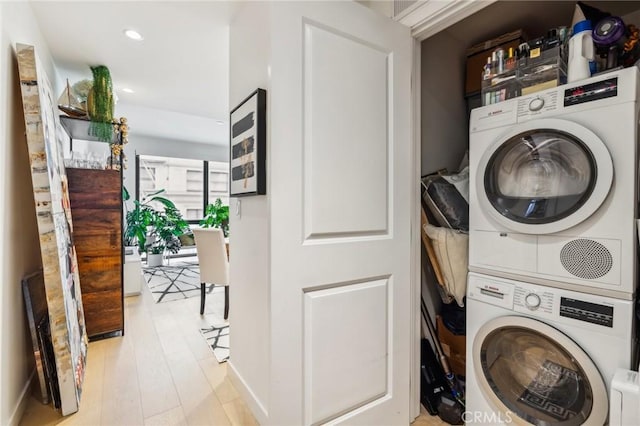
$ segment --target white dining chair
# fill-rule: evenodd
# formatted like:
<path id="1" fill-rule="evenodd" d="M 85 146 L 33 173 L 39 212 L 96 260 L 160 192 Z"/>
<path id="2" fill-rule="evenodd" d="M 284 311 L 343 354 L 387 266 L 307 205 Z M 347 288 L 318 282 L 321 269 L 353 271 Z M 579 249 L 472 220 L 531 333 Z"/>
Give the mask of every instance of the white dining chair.
<path id="1" fill-rule="evenodd" d="M 229 267 L 228 258 L 223 231 L 218 228 L 197 228 L 193 230 L 195 240 L 200 272 L 201 294 L 200 315 L 204 313 L 206 293 L 206 284 L 211 284 L 225 287 L 225 298 L 224 319 L 228 319 L 229 303 Z"/>

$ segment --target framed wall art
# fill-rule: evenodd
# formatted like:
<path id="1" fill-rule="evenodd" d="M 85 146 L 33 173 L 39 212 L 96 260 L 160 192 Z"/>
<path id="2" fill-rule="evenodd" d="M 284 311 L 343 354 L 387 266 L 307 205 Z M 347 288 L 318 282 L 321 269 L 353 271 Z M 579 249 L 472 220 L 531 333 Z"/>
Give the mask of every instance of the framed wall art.
<path id="1" fill-rule="evenodd" d="M 231 111 L 230 116 L 230 196 L 234 197 L 252 195 L 266 195 L 266 90 L 258 89 Z"/>
<path id="2" fill-rule="evenodd" d="M 84 377 L 88 341 L 86 331 L 76 255 L 72 237 L 73 233 L 67 179 L 62 153 L 62 138 L 63 134 L 50 84 L 33 46 L 17 44 L 16 51 L 26 130 L 26 140 L 28 147 L 44 278 L 44 286 L 49 318 L 49 330 L 55 362 L 55 371 L 60 400 L 60 409 L 64 416 L 78 411 Z"/>

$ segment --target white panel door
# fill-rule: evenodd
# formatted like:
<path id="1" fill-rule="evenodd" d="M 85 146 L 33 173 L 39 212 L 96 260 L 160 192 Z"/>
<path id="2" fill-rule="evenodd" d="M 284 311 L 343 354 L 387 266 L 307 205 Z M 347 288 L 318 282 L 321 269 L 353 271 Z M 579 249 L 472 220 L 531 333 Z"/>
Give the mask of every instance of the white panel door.
<path id="1" fill-rule="evenodd" d="M 354 2 L 284 3 L 275 2 L 272 11 L 272 38 L 271 90 L 269 96 L 271 228 L 271 356 L 269 418 L 271 424 L 289 425 L 334 423 L 357 424 L 409 424 L 410 360 L 410 237 L 412 176 L 411 139 L 411 88 L 412 42 L 408 29 Z"/>

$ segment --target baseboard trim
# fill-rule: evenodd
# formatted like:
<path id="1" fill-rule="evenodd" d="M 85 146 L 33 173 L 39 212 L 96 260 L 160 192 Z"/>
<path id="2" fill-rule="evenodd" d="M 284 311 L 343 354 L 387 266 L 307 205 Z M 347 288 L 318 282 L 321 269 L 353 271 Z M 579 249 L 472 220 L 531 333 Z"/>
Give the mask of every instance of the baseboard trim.
<path id="1" fill-rule="evenodd" d="M 30 390 L 35 379 L 35 368 L 31 373 L 31 374 L 24 387 L 21 393 L 18 403 L 9 419 L 8 426 L 17 426 L 22 418 L 28 404 L 30 395 Z"/>
<path id="2" fill-rule="evenodd" d="M 253 392 L 249 387 L 246 382 L 238 372 L 230 359 L 227 363 L 227 374 L 232 383 L 239 392 L 260 425 L 268 424 L 268 412 Z"/>

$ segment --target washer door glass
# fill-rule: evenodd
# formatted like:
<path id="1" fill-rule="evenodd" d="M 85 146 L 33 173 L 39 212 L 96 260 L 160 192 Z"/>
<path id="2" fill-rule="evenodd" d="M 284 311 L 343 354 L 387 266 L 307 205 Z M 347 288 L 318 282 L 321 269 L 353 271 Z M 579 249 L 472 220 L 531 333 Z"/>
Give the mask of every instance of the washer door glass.
<path id="1" fill-rule="evenodd" d="M 492 390 L 502 403 L 514 414 L 534 425 L 581 425 L 588 419 L 593 408 L 594 396 L 588 376 L 572 355 L 548 336 L 530 328 L 518 326 L 508 326 L 498 328 L 487 335 L 481 344 L 480 357 L 482 372 Z"/>
<path id="2" fill-rule="evenodd" d="M 493 154 L 486 166 L 484 184 L 487 198 L 491 204 L 499 213 L 513 221 L 528 224 L 542 224 L 554 222 L 567 217 L 584 205 L 593 191 L 597 176 L 596 162 L 589 148 L 575 136 L 557 129 L 537 129 L 518 134 L 505 141 Z"/>

